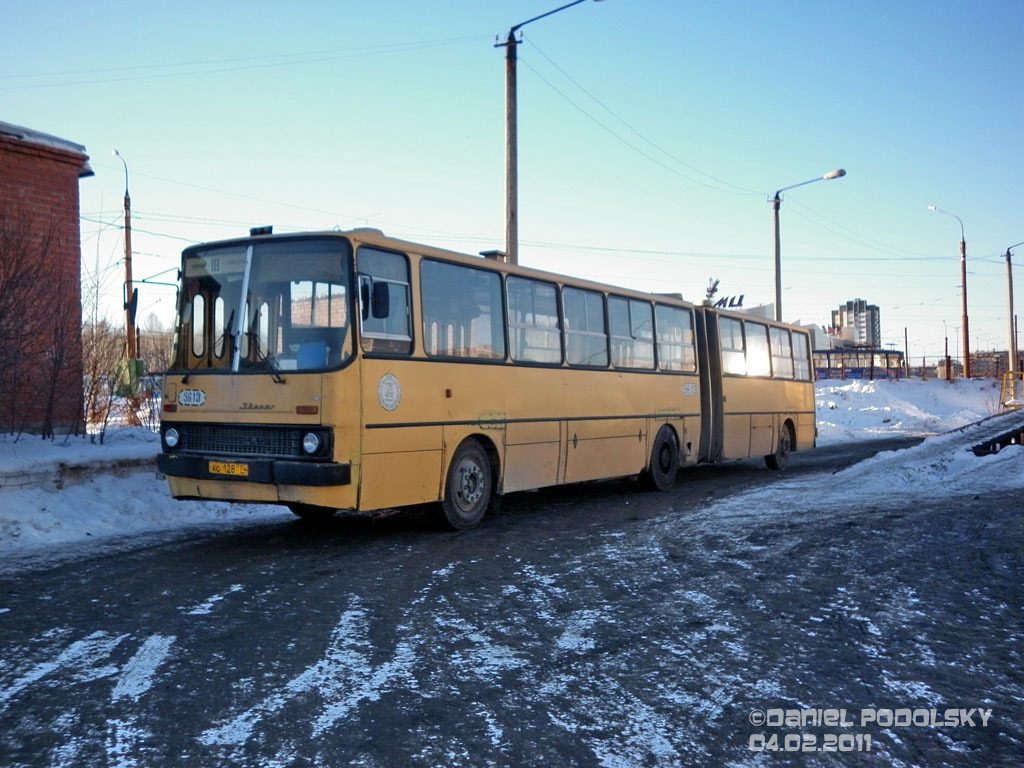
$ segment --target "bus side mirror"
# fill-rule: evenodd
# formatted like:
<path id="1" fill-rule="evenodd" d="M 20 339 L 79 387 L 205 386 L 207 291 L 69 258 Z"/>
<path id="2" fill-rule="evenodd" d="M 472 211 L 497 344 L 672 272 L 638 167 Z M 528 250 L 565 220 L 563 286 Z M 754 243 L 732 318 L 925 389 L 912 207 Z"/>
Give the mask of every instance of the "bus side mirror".
<path id="1" fill-rule="evenodd" d="M 372 300 L 370 303 L 370 308 L 373 318 L 378 319 L 388 318 L 390 311 L 390 307 L 389 284 L 385 282 L 372 282 Z"/>

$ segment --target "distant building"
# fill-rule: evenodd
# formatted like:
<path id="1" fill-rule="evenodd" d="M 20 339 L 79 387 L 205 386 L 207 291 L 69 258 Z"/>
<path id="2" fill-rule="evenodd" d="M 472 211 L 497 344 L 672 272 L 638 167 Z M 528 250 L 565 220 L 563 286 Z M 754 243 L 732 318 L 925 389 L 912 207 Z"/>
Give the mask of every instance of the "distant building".
<path id="1" fill-rule="evenodd" d="M 41 430 L 45 432 L 78 426 L 81 422 L 82 382 L 79 197 L 79 179 L 93 175 L 83 146 L 38 131 L 0 122 L 0 430 L 17 432 Z"/>
<path id="2" fill-rule="evenodd" d="M 864 299 L 856 299 L 847 302 L 831 312 L 832 318 L 829 334 L 849 345 L 873 348 L 881 348 L 880 312 L 877 306 L 868 304 Z"/>

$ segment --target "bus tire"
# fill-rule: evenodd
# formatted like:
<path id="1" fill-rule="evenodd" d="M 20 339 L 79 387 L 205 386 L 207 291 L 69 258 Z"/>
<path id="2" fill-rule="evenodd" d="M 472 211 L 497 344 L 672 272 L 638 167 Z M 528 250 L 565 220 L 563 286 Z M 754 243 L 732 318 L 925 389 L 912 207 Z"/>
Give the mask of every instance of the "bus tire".
<path id="1" fill-rule="evenodd" d="M 484 449 L 476 439 L 467 439 L 459 445 L 449 466 L 441 508 L 444 524 L 455 530 L 464 530 L 475 526 L 484 516 L 493 500 L 494 492 L 494 474 L 491 462 Z"/>
<path id="2" fill-rule="evenodd" d="M 311 522 L 321 522 L 330 518 L 335 514 L 336 510 L 331 508 L 321 507 L 308 504 L 292 503 L 287 505 L 291 512 L 303 520 Z"/>
<path id="3" fill-rule="evenodd" d="M 642 483 L 648 490 L 665 492 L 671 490 L 675 483 L 680 461 L 679 443 L 674 430 L 669 425 L 663 425 L 659 430 L 655 438 L 648 467 L 642 475 Z"/>
<path id="4" fill-rule="evenodd" d="M 772 470 L 784 470 L 788 463 L 789 458 L 795 444 L 795 439 L 791 423 L 788 421 L 783 424 L 779 434 L 779 438 L 775 452 L 764 457 L 765 463 L 768 468 Z"/>

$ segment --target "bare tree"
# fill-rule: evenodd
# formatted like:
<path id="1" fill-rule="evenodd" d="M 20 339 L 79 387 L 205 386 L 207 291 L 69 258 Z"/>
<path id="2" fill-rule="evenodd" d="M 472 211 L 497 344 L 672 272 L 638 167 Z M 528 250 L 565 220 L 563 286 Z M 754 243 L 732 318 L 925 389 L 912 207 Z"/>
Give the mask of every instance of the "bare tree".
<path id="1" fill-rule="evenodd" d="M 146 372 L 155 375 L 164 373 L 170 365 L 171 359 L 172 331 L 164 326 L 160 320 L 154 313 L 150 313 L 145 320 L 140 337 L 139 354 L 146 363 Z"/>
<path id="2" fill-rule="evenodd" d="M 55 416 L 59 416 L 66 422 L 70 409 L 74 409 L 69 431 L 77 434 L 80 427 L 83 401 L 82 383 L 77 374 L 81 369 L 80 360 L 81 340 L 75 338 L 80 335 L 81 319 L 81 308 L 78 299 L 78 287 L 67 273 L 54 274 L 51 284 L 53 292 L 52 316 L 43 337 L 49 341 L 42 367 L 45 410 L 41 426 L 42 438 L 54 438 Z"/>
<path id="3" fill-rule="evenodd" d="M 86 422 L 89 427 L 99 434 L 100 442 L 102 442 L 114 411 L 118 361 L 122 358 L 123 336 L 119 330 L 112 329 L 105 321 L 86 324 L 82 330 L 84 394 L 84 406 Z"/>
<path id="4" fill-rule="evenodd" d="M 53 339 L 53 324 L 58 321 L 53 282 L 59 267 L 49 255 L 55 240 L 55 225 L 32 220 L 26 212 L 3 205 L 0 209 L 0 362 L 0 428 L 16 436 L 21 434 L 29 427 L 46 421 L 46 413 L 52 416 L 54 403 L 48 400 L 58 393 L 47 385 L 46 377 L 54 371 L 48 357 Z M 66 359 L 60 361 L 62 371 Z"/>

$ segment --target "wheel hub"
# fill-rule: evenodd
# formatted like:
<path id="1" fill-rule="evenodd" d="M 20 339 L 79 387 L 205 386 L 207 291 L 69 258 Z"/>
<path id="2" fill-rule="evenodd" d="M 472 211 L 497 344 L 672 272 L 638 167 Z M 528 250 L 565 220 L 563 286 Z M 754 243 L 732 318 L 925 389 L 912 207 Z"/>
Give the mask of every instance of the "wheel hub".
<path id="1" fill-rule="evenodd" d="M 479 501 L 483 494 L 483 474 L 480 468 L 474 463 L 465 463 L 459 469 L 458 498 L 468 507 L 474 505 Z"/>

